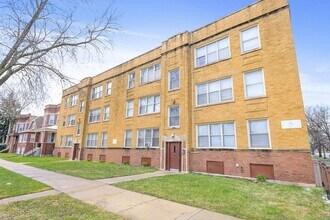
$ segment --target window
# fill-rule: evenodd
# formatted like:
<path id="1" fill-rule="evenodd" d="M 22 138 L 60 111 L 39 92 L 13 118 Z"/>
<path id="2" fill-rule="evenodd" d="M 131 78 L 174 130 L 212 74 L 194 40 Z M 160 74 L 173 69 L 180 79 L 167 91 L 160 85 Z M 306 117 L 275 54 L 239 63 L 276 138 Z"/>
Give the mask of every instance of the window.
<path id="1" fill-rule="evenodd" d="M 60 136 L 60 145 L 58 146 L 62 147 L 63 145 L 63 136 Z"/>
<path id="2" fill-rule="evenodd" d="M 81 113 L 83 111 L 84 107 L 84 100 L 83 100 L 81 101 L 80 102 L 79 113 Z"/>
<path id="3" fill-rule="evenodd" d="M 86 146 L 89 147 L 97 147 L 98 138 L 98 134 L 96 133 L 92 133 L 94 134 L 89 134 L 87 135 L 87 139 Z"/>
<path id="4" fill-rule="evenodd" d="M 177 89 L 179 89 L 180 85 L 180 76 L 179 69 L 172 71 L 169 73 L 169 83 L 168 87 L 169 86 L 168 90 L 171 91 Z"/>
<path id="5" fill-rule="evenodd" d="M 255 71 L 249 72 L 244 74 L 245 90 L 245 98 L 249 99 L 250 98 L 262 97 L 266 95 L 265 91 L 264 80 L 263 71 L 261 70 L 257 70 Z"/>
<path id="6" fill-rule="evenodd" d="M 30 125 L 31 130 L 32 129 L 35 129 L 35 120 L 33 120 Z"/>
<path id="7" fill-rule="evenodd" d="M 23 131 L 25 127 L 26 126 L 22 123 L 21 122 L 18 126 L 18 132 Z"/>
<path id="8" fill-rule="evenodd" d="M 235 130 L 234 126 L 235 126 L 233 122 L 229 123 L 222 123 L 214 124 L 198 125 L 197 128 L 197 133 L 198 139 L 197 143 L 199 148 L 234 148 L 236 144 L 235 143 Z"/>
<path id="9" fill-rule="evenodd" d="M 91 110 L 89 114 L 89 123 L 97 122 L 101 121 L 100 120 L 101 109 L 94 109 L 96 110 Z"/>
<path id="10" fill-rule="evenodd" d="M 141 70 L 140 79 L 140 84 L 143 84 L 155 81 L 160 79 L 160 64 L 157 64 L 152 66 Z"/>
<path id="11" fill-rule="evenodd" d="M 51 143 L 54 142 L 54 133 L 48 133 L 47 136 L 47 140 L 46 141 L 47 143 Z"/>
<path id="12" fill-rule="evenodd" d="M 109 120 L 110 111 L 110 107 L 109 106 L 105 106 L 107 107 L 104 107 L 104 111 L 103 120 L 105 121 Z"/>
<path id="13" fill-rule="evenodd" d="M 55 121 L 55 115 L 49 115 L 48 125 L 54 125 Z"/>
<path id="14" fill-rule="evenodd" d="M 217 61 L 224 60 L 230 58 L 230 54 L 229 37 L 225 37 L 217 41 L 202 47 L 196 49 L 195 56 L 195 66 L 198 67 L 206 65 Z"/>
<path id="15" fill-rule="evenodd" d="M 105 148 L 107 144 L 107 141 L 108 137 L 107 132 L 103 132 L 102 135 L 101 147 L 104 147 Z"/>
<path id="16" fill-rule="evenodd" d="M 135 73 L 132 73 L 128 74 L 128 89 L 133 88 L 135 83 Z"/>
<path id="17" fill-rule="evenodd" d="M 106 94 L 106 95 L 110 95 L 112 91 L 112 82 L 108 82 L 107 85 L 106 89 L 107 87 Z"/>
<path id="18" fill-rule="evenodd" d="M 76 135 L 80 135 L 81 131 L 81 123 L 77 123 L 77 129 L 76 127 L 77 131 L 76 129 Z"/>
<path id="19" fill-rule="evenodd" d="M 20 142 L 27 142 L 27 134 L 23 134 L 19 136 Z"/>
<path id="20" fill-rule="evenodd" d="M 69 105 L 69 97 L 65 98 L 65 107 L 66 109 Z"/>
<path id="21" fill-rule="evenodd" d="M 129 147 L 127 148 L 131 147 L 132 143 L 132 130 L 126 130 L 125 133 L 125 147 Z"/>
<path id="22" fill-rule="evenodd" d="M 69 118 L 68 126 L 74 126 L 75 124 L 75 115 L 70 115 L 68 116 Z"/>
<path id="23" fill-rule="evenodd" d="M 152 113 L 159 112 L 160 110 L 160 96 L 158 95 L 154 95 L 156 96 L 144 97 L 139 100 L 139 115 L 149 114 Z"/>
<path id="24" fill-rule="evenodd" d="M 133 117 L 134 107 L 134 100 L 130 100 L 126 102 L 126 117 Z"/>
<path id="25" fill-rule="evenodd" d="M 30 141 L 31 143 L 35 142 L 35 134 L 31 134 L 30 137 Z"/>
<path id="26" fill-rule="evenodd" d="M 73 136 L 71 135 L 67 136 L 66 135 L 65 147 L 72 147 L 73 145 Z"/>
<path id="27" fill-rule="evenodd" d="M 78 99 L 78 95 L 73 95 L 71 99 L 71 106 L 76 106 L 77 104 Z"/>
<path id="28" fill-rule="evenodd" d="M 62 126 L 64 127 L 66 124 L 66 116 L 63 116 Z"/>
<path id="29" fill-rule="evenodd" d="M 169 111 L 168 115 L 169 119 L 168 118 L 169 122 L 168 120 L 169 125 L 167 126 L 172 127 L 179 127 L 180 123 L 180 110 L 179 106 L 171 106 L 170 108 L 169 106 Z"/>
<path id="30" fill-rule="evenodd" d="M 103 86 L 99 86 L 92 89 L 92 100 L 94 100 L 98 99 L 102 97 Z"/>
<path id="31" fill-rule="evenodd" d="M 252 120 L 248 121 L 248 125 L 249 139 L 250 148 L 270 148 L 270 140 L 269 135 L 268 120 L 266 119 L 262 119 L 260 120 Z"/>
<path id="32" fill-rule="evenodd" d="M 141 129 L 143 130 L 138 130 L 138 147 L 158 147 L 159 145 L 159 129 Z"/>
<path id="33" fill-rule="evenodd" d="M 250 28 L 241 31 L 241 52 L 244 53 L 258 49 L 260 49 L 261 45 L 260 46 L 259 30 L 259 26 L 257 25 Z"/>
<path id="34" fill-rule="evenodd" d="M 218 103 L 226 101 L 232 101 L 233 99 L 232 78 L 228 78 L 220 80 L 219 80 L 207 83 L 205 83 L 197 85 L 197 93 L 196 91 L 197 97 L 197 105 L 204 105 L 209 104 Z"/>

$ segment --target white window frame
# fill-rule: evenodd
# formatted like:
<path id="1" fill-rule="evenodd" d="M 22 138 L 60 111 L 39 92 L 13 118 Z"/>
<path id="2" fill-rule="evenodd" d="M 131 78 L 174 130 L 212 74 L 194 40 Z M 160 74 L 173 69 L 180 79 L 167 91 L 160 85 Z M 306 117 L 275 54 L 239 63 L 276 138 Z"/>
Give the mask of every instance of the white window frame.
<path id="1" fill-rule="evenodd" d="M 98 133 L 89 133 L 88 135 L 87 133 L 86 144 L 86 148 L 97 148 L 98 140 Z M 95 142 L 96 140 L 96 145 L 94 145 L 88 146 L 88 141 L 94 141 Z M 90 134 L 91 135 L 96 135 L 96 139 L 89 139 Z"/>
<path id="2" fill-rule="evenodd" d="M 131 73 L 129 73 L 128 76 L 128 83 L 127 88 L 130 89 L 134 88 L 135 86 L 135 72 Z M 134 77 L 132 81 L 130 76 L 133 75 Z M 130 82 L 133 82 L 131 86 L 130 83 Z"/>
<path id="3" fill-rule="evenodd" d="M 73 137 L 72 135 L 69 135 L 65 136 L 65 147 L 73 147 Z M 71 137 L 72 138 L 71 141 L 71 145 L 69 145 L 67 144 L 68 140 L 68 137 Z"/>
<path id="4" fill-rule="evenodd" d="M 227 77 L 214 80 L 205 82 L 199 83 L 195 85 L 195 97 L 196 107 L 199 107 L 213 105 L 224 103 L 234 102 L 235 101 L 234 92 L 233 77 L 231 76 L 229 77 Z M 231 83 L 232 95 L 232 99 L 230 100 L 226 100 L 213 103 L 209 103 L 209 92 L 209 88 L 208 84 L 218 81 L 229 79 L 230 77 L 231 79 Z M 208 103 L 204 104 L 198 104 L 198 86 L 203 84 L 207 84 L 207 101 Z M 220 84 L 220 88 L 219 93 L 220 91 L 219 99 L 221 99 L 221 86 Z"/>
<path id="5" fill-rule="evenodd" d="M 106 148 L 107 147 L 108 137 L 108 133 L 106 132 L 102 132 L 101 147 L 102 148 Z M 103 138 L 106 136 L 106 139 Z"/>
<path id="6" fill-rule="evenodd" d="M 176 69 L 175 69 L 169 72 L 168 75 L 168 91 L 172 91 L 179 90 L 180 88 L 180 84 L 181 82 L 180 77 L 181 79 L 180 69 L 178 68 Z M 179 76 L 178 80 L 179 82 L 178 87 L 174 88 L 171 89 L 171 74 L 176 71 L 177 71 L 178 71 L 178 76 Z"/>
<path id="7" fill-rule="evenodd" d="M 248 119 L 247 122 L 248 141 L 248 143 L 249 149 L 253 149 L 268 150 L 272 149 L 271 136 L 270 130 L 269 119 L 267 118 L 255 118 L 253 119 Z M 252 147 L 251 145 L 250 134 L 251 136 L 250 131 L 250 127 L 249 122 L 252 121 L 263 121 L 261 120 L 265 120 L 267 121 L 268 135 L 269 143 L 269 147 Z"/>
<path id="8" fill-rule="evenodd" d="M 180 128 L 180 126 L 181 122 L 180 124 L 181 112 L 180 105 L 172 105 L 174 106 L 169 106 L 168 109 L 168 127 L 171 128 Z M 179 124 L 177 125 L 171 126 L 170 123 L 170 119 L 171 115 L 170 114 L 170 109 L 175 107 L 178 107 L 179 109 L 179 116 L 178 114 L 179 120 Z"/>
<path id="9" fill-rule="evenodd" d="M 128 118 L 135 116 L 134 115 L 134 99 L 126 101 L 126 114 L 125 114 L 127 119 Z M 131 111 L 132 109 L 132 114 L 130 115 L 128 114 L 130 109 Z M 132 108 L 129 108 L 129 104 L 132 103 Z"/>
<path id="10" fill-rule="evenodd" d="M 89 123 L 95 123 L 100 122 L 101 118 L 101 108 L 96 108 L 98 109 L 93 109 L 89 111 L 88 122 Z M 99 113 L 98 120 L 94 121 L 92 121 L 90 120 L 91 114 L 93 111 L 99 111 Z M 92 117 L 96 117 L 98 116 L 94 116 Z"/>
<path id="11" fill-rule="evenodd" d="M 107 83 L 106 86 L 106 94 L 107 96 L 111 95 L 112 91 L 112 81 L 111 81 Z"/>
<path id="12" fill-rule="evenodd" d="M 196 148 L 199 149 L 237 149 L 237 141 L 236 126 L 236 122 L 234 121 L 226 121 L 224 122 L 215 122 L 209 123 L 197 124 L 195 130 L 196 128 Z M 215 147 L 211 146 L 207 147 L 201 147 L 197 146 L 199 145 L 198 139 L 199 135 L 198 130 L 198 126 L 208 126 L 208 141 L 210 146 L 211 144 L 211 140 L 210 127 L 211 125 L 215 125 L 222 124 L 220 125 L 226 124 L 230 124 L 228 123 L 232 123 L 234 126 L 235 145 L 234 147 L 223 147 L 225 146 L 219 147 Z M 221 136 L 222 146 L 224 142 L 223 135 L 223 131 L 220 135 Z M 222 127 L 221 130 L 222 132 Z"/>
<path id="13" fill-rule="evenodd" d="M 110 106 L 105 106 L 104 109 L 103 117 L 103 121 L 109 121 L 110 117 Z M 106 111 L 108 108 L 108 112 L 106 115 Z"/>
<path id="14" fill-rule="evenodd" d="M 35 138 L 36 138 L 36 134 L 34 133 L 34 134 L 30 134 L 30 138 L 29 138 L 29 141 L 30 143 L 34 143 L 36 140 Z M 32 138 L 32 137 L 34 137 Z M 32 140 L 33 139 L 33 140 Z"/>
<path id="15" fill-rule="evenodd" d="M 46 142 L 48 143 L 52 143 L 55 141 L 52 141 L 52 139 L 53 133 L 51 132 L 49 133 L 47 133 Z M 49 141 L 49 137 L 50 135 L 50 139 Z"/>
<path id="16" fill-rule="evenodd" d="M 68 115 L 68 123 L 67 127 L 75 126 L 75 120 L 76 122 L 75 118 L 76 119 L 75 115 Z M 73 121 L 72 119 L 73 117 Z"/>
<path id="17" fill-rule="evenodd" d="M 244 90 L 244 96 L 246 100 L 261 98 L 265 97 L 267 96 L 266 89 L 266 85 L 265 81 L 264 72 L 263 68 L 259 68 L 257 69 L 251 70 L 243 73 Z M 259 96 L 249 97 L 247 97 L 247 87 L 245 77 L 246 74 L 257 72 L 257 71 L 261 71 L 263 82 L 263 94 Z"/>
<path id="18" fill-rule="evenodd" d="M 103 90 L 103 86 L 101 85 L 99 86 L 93 87 L 91 93 L 91 98 L 92 100 L 96 100 L 102 98 Z M 100 88 L 101 88 L 99 92 L 95 92 L 96 89 Z"/>
<path id="19" fill-rule="evenodd" d="M 82 100 L 81 99 L 79 109 L 79 113 L 83 112 L 84 107 L 85 103 L 85 102 L 86 101 Z"/>
<path id="20" fill-rule="evenodd" d="M 144 131 L 148 130 L 151 130 L 151 143 L 153 143 L 153 136 L 154 130 L 158 130 L 159 135 L 158 140 L 158 145 L 160 145 L 161 140 L 160 139 L 160 129 L 158 128 L 143 128 L 143 129 L 139 129 L 137 130 L 136 145 L 137 148 L 148 148 L 145 145 L 146 132 Z M 138 141 L 139 137 L 139 131 L 142 131 L 143 130 L 144 132 L 144 146 L 137 146 L 139 145 Z M 159 148 L 159 146 L 153 146 L 149 146 L 149 148 Z"/>
<path id="21" fill-rule="evenodd" d="M 207 65 L 222 61 L 226 60 L 231 59 L 231 52 L 230 39 L 229 35 L 227 35 L 220 38 L 205 45 L 198 47 L 194 49 L 194 60 L 195 68 L 199 68 Z M 223 59 L 219 59 L 219 43 L 220 41 L 226 39 L 224 38 L 228 38 L 228 43 L 229 55 L 228 57 Z M 207 46 L 212 45 L 210 44 L 217 43 L 217 57 L 216 61 L 210 62 L 208 62 L 207 55 L 208 55 L 207 50 Z M 197 50 L 201 49 L 204 48 L 205 52 L 205 64 L 200 66 L 197 65 Z"/>
<path id="22" fill-rule="evenodd" d="M 161 79 L 161 64 L 159 63 L 152 65 L 145 68 L 141 69 L 140 74 L 140 85 L 142 85 L 157 81 Z M 143 70 L 147 70 L 147 76 L 148 80 L 149 80 L 149 76 L 150 74 L 154 74 L 153 78 L 154 78 L 153 80 L 147 81 L 142 83 L 142 71 L 145 71 Z M 156 78 L 155 72 L 156 74 L 156 66 L 159 65 L 159 78 Z M 149 73 L 149 68 L 153 67 L 151 68 L 153 68 L 153 72 L 151 73 Z"/>
<path id="23" fill-rule="evenodd" d="M 78 102 L 78 95 L 76 94 L 77 95 L 72 95 L 71 98 L 71 107 L 76 106 Z"/>
<path id="24" fill-rule="evenodd" d="M 81 132 L 81 123 L 79 123 L 81 122 L 77 123 L 76 130 L 76 135 L 79 136 L 80 136 Z"/>
<path id="25" fill-rule="evenodd" d="M 155 114 L 160 112 L 162 110 L 160 109 L 161 107 L 160 105 L 161 103 L 160 95 L 159 94 L 156 95 L 146 96 L 139 98 L 138 114 L 139 116 L 146 115 Z M 147 99 L 148 101 L 148 98 L 153 97 L 153 109 L 155 109 L 155 97 L 156 97 L 159 96 L 159 111 L 155 111 L 148 113 L 147 111 L 148 107 L 148 103 L 147 102 L 146 109 L 146 113 L 142 114 L 141 114 L 140 110 L 141 104 L 141 100 L 143 99 Z"/>
<path id="26" fill-rule="evenodd" d="M 49 115 L 48 121 L 48 125 L 54 125 L 55 123 L 55 115 L 53 114 L 51 115 Z M 52 122 L 52 123 L 51 124 L 51 122 Z"/>
<path id="27" fill-rule="evenodd" d="M 125 130 L 124 137 L 124 148 L 131 148 L 132 147 L 133 133 L 133 132 L 130 128 L 129 130 Z M 130 132 L 131 134 L 131 139 L 130 137 L 131 141 L 131 145 L 129 146 L 126 145 L 127 136 L 127 132 Z"/>
<path id="28" fill-rule="evenodd" d="M 241 31 L 240 29 L 240 47 L 241 53 L 242 55 L 253 51 L 260 50 L 261 48 L 261 42 L 260 33 L 260 29 L 258 24 L 242 29 Z M 258 43 L 259 43 L 258 47 L 247 51 L 243 51 L 243 45 L 242 36 L 242 32 L 243 32 L 250 29 L 255 28 L 253 27 L 257 27 L 258 35 Z"/>

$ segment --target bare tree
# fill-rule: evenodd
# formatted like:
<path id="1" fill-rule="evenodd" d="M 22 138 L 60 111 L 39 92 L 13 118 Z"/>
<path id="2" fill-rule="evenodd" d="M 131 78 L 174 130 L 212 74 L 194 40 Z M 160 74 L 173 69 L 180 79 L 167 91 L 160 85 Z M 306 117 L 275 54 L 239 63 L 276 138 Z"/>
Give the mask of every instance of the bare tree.
<path id="1" fill-rule="evenodd" d="M 11 131 L 14 124 L 20 115 L 22 111 L 30 105 L 32 101 L 27 97 L 26 97 L 24 93 L 22 94 L 15 94 L 13 91 L 7 90 L 7 92 L 2 93 L 0 96 L 0 112 L 1 118 L 9 123 L 7 138 L 5 143 L 8 144 L 8 140 L 10 131 Z"/>
<path id="2" fill-rule="evenodd" d="M 325 152 L 330 150 L 330 119 L 329 117 L 330 113 L 329 108 L 328 106 L 315 106 L 313 107 L 306 107 L 305 111 L 307 122 L 309 137 L 311 147 L 312 151 L 313 151 L 317 150 L 319 154 L 319 157 L 322 157 L 322 152 L 325 159 L 327 157 L 326 156 Z"/>
<path id="3" fill-rule="evenodd" d="M 31 92 L 35 95 L 43 95 L 47 94 L 47 86 L 50 81 L 58 80 L 63 83 L 72 81 L 70 76 L 63 73 L 60 67 L 62 62 L 72 62 L 77 61 L 77 52 L 81 50 L 88 54 L 96 53 L 101 55 L 103 50 L 112 46 L 111 34 L 118 30 L 117 21 L 118 17 L 112 8 L 111 4 L 88 23 L 77 22 L 74 15 L 77 7 L 81 4 L 92 4 L 93 1 L 75 0 L 66 1 L 62 0 L 57 1 L 47 0 L 0 0 L 0 88 L 5 84 L 12 88 L 19 84 L 26 91 Z"/>

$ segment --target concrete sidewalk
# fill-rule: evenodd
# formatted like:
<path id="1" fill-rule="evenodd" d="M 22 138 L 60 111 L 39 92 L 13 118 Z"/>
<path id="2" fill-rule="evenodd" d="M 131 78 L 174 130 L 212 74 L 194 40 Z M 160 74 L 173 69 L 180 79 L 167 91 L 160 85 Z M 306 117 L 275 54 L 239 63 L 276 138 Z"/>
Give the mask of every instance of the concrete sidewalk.
<path id="1" fill-rule="evenodd" d="M 0 166 L 12 171 L 31 178 L 35 180 L 46 184 L 52 187 L 56 190 L 67 194 L 72 197 L 93 205 L 97 206 L 114 213 L 117 213 L 129 219 L 142 219 L 146 220 L 151 219 L 163 220 L 174 219 L 178 219 L 182 220 L 187 219 L 206 219 L 210 220 L 215 219 L 236 219 L 236 218 L 198 208 L 188 206 L 173 202 L 142 194 L 121 189 L 107 184 L 103 182 L 83 179 L 40 169 L 21 164 L 11 162 L 0 159 Z"/>
<path id="2" fill-rule="evenodd" d="M 12 202 L 23 201 L 37 198 L 45 196 L 54 195 L 61 193 L 55 190 L 48 190 L 46 191 L 45 191 L 34 193 L 18 196 L 7 198 L 2 199 L 0 200 L 0 204 L 7 204 Z"/>

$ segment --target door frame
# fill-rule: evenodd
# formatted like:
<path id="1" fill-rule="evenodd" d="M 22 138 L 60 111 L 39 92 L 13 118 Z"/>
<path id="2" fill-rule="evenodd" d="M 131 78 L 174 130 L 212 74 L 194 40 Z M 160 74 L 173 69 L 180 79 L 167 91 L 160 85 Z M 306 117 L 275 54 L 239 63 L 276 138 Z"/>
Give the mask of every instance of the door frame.
<path id="1" fill-rule="evenodd" d="M 183 171 L 182 170 L 181 167 L 182 169 L 182 141 L 168 141 L 166 142 L 165 143 L 165 170 L 171 171 L 170 170 L 170 165 L 169 148 L 169 144 L 174 143 L 178 143 L 179 145 L 179 172 Z"/>
<path id="2" fill-rule="evenodd" d="M 81 144 L 77 143 L 74 143 L 73 149 L 72 160 L 78 160 L 79 156 L 79 145 Z"/>

